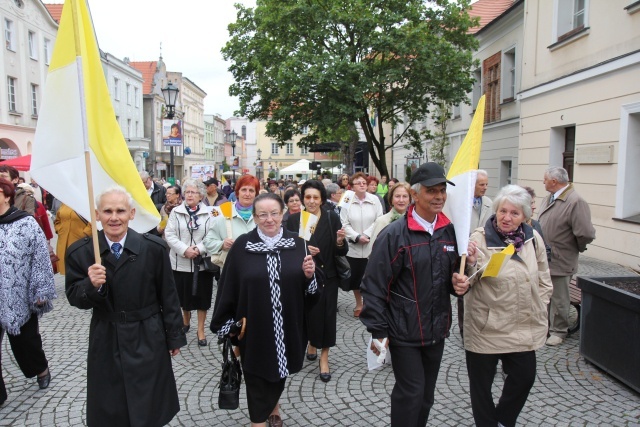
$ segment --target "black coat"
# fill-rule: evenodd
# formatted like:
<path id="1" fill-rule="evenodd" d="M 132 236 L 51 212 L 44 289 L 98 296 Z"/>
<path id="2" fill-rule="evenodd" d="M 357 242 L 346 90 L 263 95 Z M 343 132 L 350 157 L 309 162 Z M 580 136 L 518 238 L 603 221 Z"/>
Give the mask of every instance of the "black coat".
<path id="1" fill-rule="evenodd" d="M 364 303 L 360 319 L 374 338 L 387 338 L 396 346 L 426 346 L 435 344 L 443 340 L 448 336 L 451 323 L 451 312 L 450 295 L 455 295 L 452 283 L 452 277 L 459 260 L 454 227 L 443 213 L 439 213 L 433 235 L 425 231 L 413 217 L 413 205 L 404 217 L 398 219 L 383 229 L 377 238 L 368 262 L 360 288 Z"/>
<path id="2" fill-rule="evenodd" d="M 305 329 L 305 295 L 317 293 L 318 281 L 307 279 L 303 273 L 302 266 L 305 255 L 305 242 L 295 234 L 283 229 L 282 240 L 290 239 L 295 245 L 280 248 L 280 286 L 276 289 L 271 289 L 267 264 L 267 253 L 252 252 L 251 246 L 262 242 L 255 229 L 236 239 L 228 254 L 218 286 L 218 291 L 210 327 L 213 332 L 223 334 L 231 323 L 246 317 L 247 321 L 245 336 L 239 343 L 243 368 L 247 372 L 271 382 L 277 382 L 283 377 L 279 362 L 286 364 L 288 374 L 294 374 L 302 368 L 307 339 Z M 281 353 L 277 349 L 276 329 L 282 327 L 284 343 Z M 275 321 L 277 310 L 281 313 L 282 324 Z M 281 310 L 273 306 L 276 299 Z M 316 269 L 318 276 L 322 274 Z"/>
<path id="3" fill-rule="evenodd" d="M 153 188 L 151 196 L 152 201 L 159 212 L 164 204 L 166 203 L 166 188 L 163 186 L 156 184 L 158 183 L 153 182 Z"/>
<path id="4" fill-rule="evenodd" d="M 309 245 L 318 247 L 321 251 L 315 258 L 319 268 L 323 271 L 325 278 L 329 279 L 337 276 L 335 264 L 335 256 L 343 256 L 347 254 L 349 249 L 345 239 L 342 247 L 336 246 L 336 232 L 342 228 L 342 225 L 339 216 L 334 212 L 323 209 L 320 218 L 310 241 Z M 299 233 L 300 221 L 300 213 L 290 215 L 286 223 L 286 228 L 295 233 Z"/>
<path id="5" fill-rule="evenodd" d="M 90 326 L 87 371 L 87 424 L 91 426 L 158 426 L 167 424 L 180 409 L 169 349 L 177 349 L 185 345 L 181 312 L 165 243 L 159 238 L 146 234 L 142 235 L 129 228 L 119 261 L 109 250 L 103 231 L 99 232 L 99 245 L 102 262 L 107 271 L 107 281 L 100 294 L 92 285 L 87 274 L 88 268 L 95 263 L 92 239 L 86 238 L 71 245 L 66 254 L 66 293 L 70 304 L 81 309 L 94 309 Z M 127 322 L 120 322 L 126 316 L 120 312 L 126 312 Z"/>

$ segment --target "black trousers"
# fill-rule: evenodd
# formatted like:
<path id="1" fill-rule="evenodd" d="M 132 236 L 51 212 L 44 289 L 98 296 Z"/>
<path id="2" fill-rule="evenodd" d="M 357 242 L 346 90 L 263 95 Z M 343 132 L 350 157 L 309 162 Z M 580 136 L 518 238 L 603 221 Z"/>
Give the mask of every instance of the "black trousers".
<path id="1" fill-rule="evenodd" d="M 391 395 L 391 425 L 397 427 L 424 427 L 427 422 L 431 408 L 434 403 L 434 392 L 444 348 L 444 341 L 431 346 L 421 347 L 407 347 L 390 345 L 392 365 L 396 382 Z"/>
<path id="2" fill-rule="evenodd" d="M 535 381 L 536 371 L 536 356 L 534 351 L 498 354 L 483 354 L 466 351 L 466 358 L 470 387 L 472 410 L 476 426 L 481 427 L 495 427 L 500 423 L 506 427 L 516 426 L 516 421 L 527 400 L 530 391 Z M 503 389 L 497 405 L 494 404 L 491 390 L 495 375 L 498 361 L 502 361 L 503 370 L 506 375 Z"/>
<path id="3" fill-rule="evenodd" d="M 9 339 L 12 351 L 19 366 L 25 377 L 32 378 L 46 370 L 49 365 L 42 347 L 42 341 L 39 333 L 38 318 L 36 314 L 32 314 L 31 318 L 21 327 L 19 335 L 13 335 L 6 333 Z M 1 362 L 0 358 L 0 401 L 6 400 L 7 396 L 4 380 L 2 377 Z M 0 334 L 0 347 L 4 335 L 6 331 L 2 330 Z"/>

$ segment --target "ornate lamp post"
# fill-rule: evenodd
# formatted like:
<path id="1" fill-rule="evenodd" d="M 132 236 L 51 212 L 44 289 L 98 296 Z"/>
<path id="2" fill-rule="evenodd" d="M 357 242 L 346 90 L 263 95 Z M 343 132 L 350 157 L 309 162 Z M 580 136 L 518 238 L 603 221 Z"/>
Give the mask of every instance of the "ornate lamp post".
<path id="1" fill-rule="evenodd" d="M 239 167 L 235 165 L 235 153 L 237 134 L 234 129 L 228 135 L 228 141 L 230 144 L 232 148 L 232 163 L 231 168 L 233 172 L 233 185 L 235 185 L 236 179 L 236 175 L 235 177 L 237 167 Z"/>
<path id="2" fill-rule="evenodd" d="M 175 107 L 177 98 L 179 91 L 178 87 L 174 86 L 172 82 L 168 82 L 166 87 L 161 89 L 165 101 L 166 109 L 166 119 L 173 119 L 175 114 Z M 170 145 L 170 162 L 169 177 L 175 180 L 174 173 L 174 150 L 173 145 Z"/>

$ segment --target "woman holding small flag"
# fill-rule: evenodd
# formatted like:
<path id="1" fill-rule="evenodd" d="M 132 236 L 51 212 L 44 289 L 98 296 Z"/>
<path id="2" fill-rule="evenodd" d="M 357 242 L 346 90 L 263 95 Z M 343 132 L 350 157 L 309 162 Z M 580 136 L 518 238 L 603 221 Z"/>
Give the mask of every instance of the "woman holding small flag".
<path id="1" fill-rule="evenodd" d="M 473 416 L 477 426 L 514 426 L 534 383 L 536 374 L 536 350 L 545 344 L 548 329 L 547 308 L 552 292 L 552 286 L 543 238 L 525 222 L 531 215 L 531 198 L 524 188 L 514 185 L 509 185 L 502 188 L 492 203 L 496 213 L 488 219 L 483 228 L 478 228 L 471 236 L 466 273 L 470 278 L 454 274 L 454 281 L 463 282 L 469 279 L 470 287 L 465 297 L 464 340 Z M 496 269 L 496 275 L 483 274 L 483 270 L 493 254 L 500 252 L 512 244 L 516 252 Z M 503 371 L 506 375 L 502 395 L 495 406 L 491 390 L 498 362 L 502 362 Z"/>
<path id="2" fill-rule="evenodd" d="M 301 216 L 311 214 L 317 218 L 317 223 L 311 228 L 312 234 L 309 246 L 309 251 L 324 274 L 325 278 L 324 285 L 318 301 L 307 311 L 307 324 L 309 341 L 306 358 L 312 361 L 317 359 L 317 349 L 321 349 L 319 364 L 320 373 L 319 378 L 324 382 L 330 381 L 331 377 L 328 358 L 330 347 L 336 346 L 336 330 L 338 289 L 339 279 L 335 263 L 335 256 L 343 256 L 347 254 L 348 247 L 345 243 L 345 233 L 339 217 L 335 212 L 327 210 L 323 207 L 327 199 L 326 191 L 323 184 L 317 180 L 308 180 L 302 186 L 301 190 L 305 211 L 291 215 L 286 224 L 288 230 L 298 232 L 306 221 L 301 221 Z"/>
<path id="3" fill-rule="evenodd" d="M 230 335 L 239 347 L 245 382 L 249 415 L 252 425 L 263 426 L 282 426 L 278 403 L 288 376 L 302 369 L 306 340 L 304 321 L 306 298 L 318 293 L 318 286 L 322 286 L 321 272 L 316 270 L 316 265 L 306 246 L 306 242 L 296 234 L 282 228 L 284 204 L 277 194 L 267 193 L 258 196 L 254 201 L 253 214 L 257 228 L 237 238 L 230 251 L 221 275 L 219 290 L 210 327 L 220 338 Z M 233 336 L 232 326 L 244 318 L 243 338 Z"/>

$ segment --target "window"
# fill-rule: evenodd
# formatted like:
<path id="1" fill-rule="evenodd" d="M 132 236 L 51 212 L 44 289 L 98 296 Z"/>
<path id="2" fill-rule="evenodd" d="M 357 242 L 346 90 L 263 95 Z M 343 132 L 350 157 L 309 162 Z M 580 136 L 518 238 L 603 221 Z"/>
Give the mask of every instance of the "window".
<path id="1" fill-rule="evenodd" d="M 472 108 L 474 112 L 477 105 L 482 95 L 482 87 L 481 72 L 481 68 L 474 70 L 473 74 L 474 82 L 472 92 Z"/>
<path id="2" fill-rule="evenodd" d="M 127 119 L 127 137 L 131 137 L 132 135 L 131 136 L 132 127 L 131 129 L 132 121 L 131 119 Z"/>
<path id="3" fill-rule="evenodd" d="M 620 136 L 618 150 L 618 160 L 615 217 L 635 222 L 640 223 L 640 197 L 637 196 L 640 192 L 640 168 L 637 167 L 638 159 L 640 159 L 640 102 L 628 104 L 622 106 L 620 122 Z"/>
<path id="4" fill-rule="evenodd" d="M 15 112 L 17 111 L 16 106 L 16 79 L 12 77 L 7 77 L 8 102 L 8 110 L 11 112 Z"/>
<path id="5" fill-rule="evenodd" d="M 588 0 L 558 0 L 557 5 L 557 40 L 560 41 L 567 38 L 585 28 L 587 22 Z"/>
<path id="6" fill-rule="evenodd" d="M 278 148 L 279 148 L 277 143 L 273 142 L 271 144 L 271 154 L 278 154 Z"/>
<path id="7" fill-rule="evenodd" d="M 50 40 L 45 38 L 44 41 L 44 54 L 45 64 L 49 66 L 52 51 L 51 50 L 51 42 Z"/>
<path id="8" fill-rule="evenodd" d="M 307 146 L 303 146 L 302 148 L 301 146 L 301 154 L 303 155 L 307 155 L 309 153 L 308 148 Z"/>
<path id="9" fill-rule="evenodd" d="M 300 133 L 302 134 L 306 134 L 304 135 L 308 134 L 309 130 L 309 126 L 305 125 L 300 128 Z"/>
<path id="10" fill-rule="evenodd" d="M 5 19 L 5 37 L 6 49 L 13 51 L 15 51 L 14 28 L 14 26 L 13 21 L 9 20 L 10 19 Z"/>
<path id="11" fill-rule="evenodd" d="M 135 135 L 133 136 L 137 137 L 139 134 L 139 121 L 136 121 L 135 124 Z"/>
<path id="12" fill-rule="evenodd" d="M 135 103 L 135 107 L 139 108 L 139 90 L 136 86 L 134 89 L 134 97 L 135 97 L 134 101 Z"/>
<path id="13" fill-rule="evenodd" d="M 36 116 L 38 115 L 37 100 L 37 98 L 38 86 L 34 84 L 31 84 L 31 115 L 35 117 Z"/>
<path id="14" fill-rule="evenodd" d="M 241 132 L 243 139 L 245 139 L 246 141 L 247 136 L 247 132 L 246 125 L 243 125 L 241 128 Z"/>
<path id="15" fill-rule="evenodd" d="M 452 112 L 452 119 L 455 119 L 460 118 L 461 114 L 461 108 L 460 104 L 456 104 L 458 105 L 453 105 Z"/>
<path id="16" fill-rule="evenodd" d="M 119 100 L 120 99 L 119 92 L 119 79 L 116 77 L 114 77 L 114 98 L 115 100 Z"/>
<path id="17" fill-rule="evenodd" d="M 128 105 L 131 105 L 131 85 L 128 83 L 126 83 L 126 100 Z"/>
<path id="18" fill-rule="evenodd" d="M 502 90 L 503 102 L 513 101 L 515 99 L 516 91 L 515 82 L 516 84 L 516 66 L 515 47 L 514 47 L 504 52 L 502 60 Z"/>
<path id="19" fill-rule="evenodd" d="M 500 186 L 503 187 L 512 183 L 512 160 L 501 160 L 500 181 Z"/>
<path id="20" fill-rule="evenodd" d="M 562 154 L 563 160 L 563 167 L 568 173 L 570 182 L 573 182 L 573 175 L 575 152 L 575 140 L 576 126 L 565 127 L 564 150 Z"/>
<path id="21" fill-rule="evenodd" d="M 485 104 L 485 123 L 495 122 L 500 120 L 500 79 L 501 57 L 501 52 L 499 52 L 486 59 L 483 63 L 484 85 L 484 89 L 486 97 Z"/>
<path id="22" fill-rule="evenodd" d="M 36 34 L 32 31 L 29 31 L 28 34 L 29 54 L 31 59 L 37 60 L 37 51 L 38 53 L 37 44 L 37 38 Z"/>
<path id="23" fill-rule="evenodd" d="M 286 154 L 288 155 L 292 155 L 293 153 L 293 143 L 286 143 Z"/>

